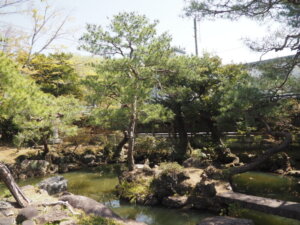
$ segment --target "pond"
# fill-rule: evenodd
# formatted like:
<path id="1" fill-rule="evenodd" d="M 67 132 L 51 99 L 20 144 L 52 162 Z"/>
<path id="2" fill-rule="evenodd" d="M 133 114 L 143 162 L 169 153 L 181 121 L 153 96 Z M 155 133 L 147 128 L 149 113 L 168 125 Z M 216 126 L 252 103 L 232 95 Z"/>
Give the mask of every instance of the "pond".
<path id="1" fill-rule="evenodd" d="M 194 210 L 187 210 L 169 209 L 161 207 L 156 207 L 142 206 L 119 201 L 115 193 L 115 187 L 118 183 L 118 180 L 117 176 L 120 170 L 120 166 L 105 166 L 96 168 L 91 171 L 80 171 L 67 173 L 62 175 L 68 180 L 68 191 L 73 192 L 71 193 L 87 196 L 105 204 L 121 217 L 136 220 L 151 225 L 195 225 L 204 218 L 216 215 L 209 212 Z M 18 182 L 21 186 L 29 184 L 36 184 L 45 178 L 34 178 Z M 1 193 L 4 187 L 0 187 L 0 191 Z"/>
<path id="2" fill-rule="evenodd" d="M 280 200 L 289 201 L 300 202 L 300 179 L 292 177 L 284 176 L 275 174 L 259 172 L 245 172 L 247 173 L 238 174 L 234 176 L 232 180 L 233 190 L 237 192 L 264 197 L 271 198 L 275 198 Z"/>
<path id="3" fill-rule="evenodd" d="M 161 207 L 156 207 L 142 206 L 119 201 L 115 193 L 115 187 L 118 183 L 117 176 L 121 169 L 118 164 L 117 166 L 105 166 L 85 171 L 70 172 L 62 175 L 68 180 L 68 187 L 69 191 L 75 194 L 84 195 L 103 203 L 113 210 L 117 214 L 125 218 L 132 219 L 151 225 L 195 225 L 204 218 L 216 215 L 209 212 L 194 210 L 187 210 L 169 209 Z M 286 200 L 300 201 L 299 195 L 300 191 L 299 186 L 299 179 L 281 176 L 267 173 L 255 172 L 250 172 L 237 175 L 233 178 L 233 182 L 235 191 L 259 196 L 268 197 Z M 252 219 L 256 225 L 300 225 L 300 221 L 290 219 L 271 215 L 251 210 L 232 207 L 234 216 Z M 29 184 L 36 184 L 45 178 L 34 178 L 18 182 L 21 186 Z M 4 187 L 0 183 L 0 192 L 3 193 Z"/>
<path id="4" fill-rule="evenodd" d="M 69 181 L 68 186 L 69 191 L 73 193 L 87 196 L 105 204 L 113 210 L 117 214 L 124 218 L 132 219 L 152 225 L 195 225 L 205 217 L 214 216 L 213 213 L 190 210 L 178 210 L 156 207 L 142 206 L 119 201 L 115 194 L 115 187 L 118 183 L 117 173 L 118 174 L 121 167 L 115 166 L 103 166 L 105 167 L 97 168 L 93 171 L 87 171 L 73 172 L 62 175 Z"/>

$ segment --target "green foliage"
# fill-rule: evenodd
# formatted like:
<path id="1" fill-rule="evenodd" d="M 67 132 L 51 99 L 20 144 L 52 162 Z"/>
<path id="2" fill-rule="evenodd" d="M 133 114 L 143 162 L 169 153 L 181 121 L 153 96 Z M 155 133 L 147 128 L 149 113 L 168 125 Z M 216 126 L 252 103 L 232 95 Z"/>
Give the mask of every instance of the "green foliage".
<path id="1" fill-rule="evenodd" d="M 216 131 L 217 123 L 216 118 L 221 114 L 220 109 L 221 99 L 225 91 L 237 83 L 240 77 L 245 76 L 245 72 L 241 66 L 237 65 L 230 65 L 222 66 L 221 61 L 218 57 L 214 57 L 206 54 L 202 57 L 191 57 L 183 56 L 173 57 L 168 60 L 166 64 L 165 69 L 160 75 L 161 85 L 156 96 L 156 101 L 170 110 L 174 115 L 174 124 L 179 136 L 174 154 L 175 159 L 184 159 L 188 149 L 187 126 L 189 126 L 189 131 L 194 131 L 199 132 L 199 125 L 203 123 L 207 125 L 211 132 L 217 133 Z"/>
<path id="2" fill-rule="evenodd" d="M 0 116 L 0 120 L 12 119 L 12 123 L 18 127 L 18 133 L 15 137 L 15 142 L 18 146 L 31 141 L 35 142 L 42 141 L 46 142 L 52 137 L 54 129 L 58 129 L 61 135 L 73 135 L 76 131 L 76 126 L 73 125 L 73 121 L 79 118 L 80 107 L 78 107 L 78 101 L 71 97 L 63 97 L 56 98 L 53 96 L 42 92 L 31 78 L 18 72 L 17 66 L 3 54 L 0 54 Z"/>
<path id="3" fill-rule="evenodd" d="M 148 159 L 151 163 L 155 163 L 156 164 L 171 159 L 171 155 L 174 150 L 174 143 L 168 138 L 158 138 L 151 136 L 140 136 L 136 138 L 135 148 L 136 154 L 135 153 L 136 158 L 141 159 L 139 160 L 144 160 Z"/>
<path id="4" fill-rule="evenodd" d="M 276 81 L 268 76 L 263 76 L 259 78 L 251 77 L 246 75 L 241 77 L 234 85 L 235 86 L 226 85 L 223 90 L 223 94 L 220 98 L 219 110 L 220 114 L 216 116 L 219 126 L 229 126 L 225 124 L 233 124 L 235 129 L 242 134 L 246 134 L 264 128 L 266 123 L 274 129 L 284 129 L 290 127 L 290 118 L 297 113 L 297 103 L 292 99 L 281 101 L 270 101 L 269 96 L 271 96 L 270 90 L 275 86 L 272 82 Z"/>
<path id="5" fill-rule="evenodd" d="M 82 225 L 120 225 L 120 223 L 115 221 L 115 220 L 102 217 L 92 216 L 87 216 L 83 218 L 79 218 L 79 223 L 77 224 Z"/>
<path id="6" fill-rule="evenodd" d="M 118 185 L 118 191 L 121 197 L 128 200 L 132 203 L 135 203 L 139 200 L 137 199 L 141 199 L 145 197 L 151 193 L 150 183 L 152 182 L 152 179 L 140 179 L 139 181 L 131 182 L 129 182 L 125 181 Z"/>
<path id="7" fill-rule="evenodd" d="M 81 92 L 79 85 L 79 76 L 76 72 L 74 67 L 72 63 L 72 55 L 64 53 L 57 53 L 55 54 L 51 54 L 47 56 L 42 54 L 36 55 L 33 57 L 26 67 L 26 70 L 41 88 L 45 93 L 49 93 L 55 96 L 68 95 L 73 95 L 80 98 Z M 27 58 L 27 54 L 20 54 L 18 60 L 22 64 Z"/>
<path id="8" fill-rule="evenodd" d="M 91 120 L 92 124 L 100 124 L 104 127 L 123 130 L 128 127 L 128 123 L 132 113 L 132 106 L 134 99 L 137 99 L 139 118 L 140 121 L 147 122 L 154 120 L 167 120 L 170 116 L 162 105 L 153 105 L 147 104 L 157 80 L 155 76 L 155 71 L 159 65 L 169 57 L 171 51 L 169 46 L 170 38 L 167 34 L 157 35 L 155 28 L 158 22 L 150 23 L 146 17 L 132 13 L 121 13 L 113 17 L 111 24 L 105 32 L 101 26 L 93 25 L 87 25 L 87 32 L 81 39 L 82 43 L 81 48 L 95 54 L 109 57 L 99 63 L 94 65 L 97 72 L 96 76 L 88 76 L 83 82 L 90 92 L 87 98 L 89 103 L 99 106 L 93 110 Z M 118 54 L 121 57 L 109 58 Z"/>
<path id="9" fill-rule="evenodd" d="M 89 86 L 92 92 L 96 97 L 89 98 L 93 105 L 97 105 L 100 109 L 100 115 L 107 115 L 99 118 L 101 118 L 105 121 L 117 121 L 116 123 L 106 122 L 112 130 L 116 124 L 121 130 L 128 129 L 129 139 L 128 162 L 132 170 L 133 165 L 134 140 L 136 125 L 141 119 L 141 114 L 145 115 L 144 107 L 149 104 L 149 100 L 157 82 L 156 72 L 172 53 L 170 42 L 171 38 L 165 33 L 161 35 L 157 35 L 156 29 L 157 21 L 151 23 L 145 16 L 134 13 L 120 13 L 112 18 L 110 25 L 104 30 L 101 26 L 88 24 L 86 33 L 81 37 L 81 48 L 97 55 L 106 57 L 99 64 L 95 65 L 97 75 L 92 77 L 88 77 L 86 82 Z M 153 118 L 154 113 L 161 110 L 151 110 Z"/>
<path id="10" fill-rule="evenodd" d="M 171 141 L 165 138 L 158 138 L 151 136 L 141 136 L 136 138 L 136 147 L 137 151 L 140 151 L 144 153 L 144 154 L 147 152 L 153 152 L 166 151 L 171 152 L 172 150 L 172 143 L 169 142 Z"/>
<path id="11" fill-rule="evenodd" d="M 176 162 L 169 162 L 165 163 L 161 163 L 159 168 L 162 170 L 162 174 L 173 173 L 178 173 L 183 171 L 183 167 Z"/>

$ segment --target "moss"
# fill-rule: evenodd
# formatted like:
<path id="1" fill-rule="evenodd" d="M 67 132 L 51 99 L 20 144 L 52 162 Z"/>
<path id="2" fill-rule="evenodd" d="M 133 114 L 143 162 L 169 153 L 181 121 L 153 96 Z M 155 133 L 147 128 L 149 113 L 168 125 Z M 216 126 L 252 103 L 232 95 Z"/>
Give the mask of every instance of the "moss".
<path id="1" fill-rule="evenodd" d="M 121 223 L 114 221 L 116 220 L 110 219 L 109 219 L 101 217 L 91 216 L 86 216 L 88 217 L 81 218 L 79 219 L 79 223 L 77 224 L 82 225 L 121 225 Z"/>

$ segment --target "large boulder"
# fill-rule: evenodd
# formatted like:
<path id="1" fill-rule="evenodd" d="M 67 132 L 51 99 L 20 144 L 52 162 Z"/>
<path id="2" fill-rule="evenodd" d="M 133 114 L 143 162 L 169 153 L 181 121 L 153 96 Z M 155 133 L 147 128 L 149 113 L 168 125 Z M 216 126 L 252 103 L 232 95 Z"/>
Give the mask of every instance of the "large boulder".
<path id="1" fill-rule="evenodd" d="M 86 214 L 93 214 L 93 215 L 102 217 L 111 218 L 117 221 L 121 224 L 132 225 L 147 225 L 144 223 L 131 220 L 123 219 L 119 216 L 116 214 L 110 209 L 104 205 L 94 200 L 84 196 L 74 195 L 66 195 L 61 197 L 60 198 L 59 200 L 68 202 L 74 208 L 83 210 Z"/>
<path id="2" fill-rule="evenodd" d="M 49 195 L 51 195 L 59 193 L 67 190 L 67 180 L 62 176 L 56 176 L 44 180 L 38 184 L 38 187 L 47 191 Z"/>
<path id="3" fill-rule="evenodd" d="M 111 218 L 115 218 L 120 219 L 120 217 L 111 210 L 104 205 L 94 200 L 84 196 L 74 195 L 64 195 L 66 196 L 62 196 L 59 200 L 67 202 L 74 208 L 83 210 L 85 213 L 89 214 L 93 214 L 96 216 L 106 217 Z"/>
<path id="4" fill-rule="evenodd" d="M 213 217 L 207 218 L 201 221 L 198 225 L 254 225 L 254 224 L 251 220 L 245 219 L 235 218 L 229 217 L 215 216 L 217 217 Z"/>
<path id="5" fill-rule="evenodd" d="M 189 179 L 189 176 L 184 172 L 178 172 L 172 171 L 170 172 L 162 172 L 158 177 L 154 179 L 152 183 L 152 187 L 154 191 L 155 194 L 161 199 L 165 197 L 173 195 L 183 188 L 180 184 L 180 183 L 187 179 Z"/>
<path id="6" fill-rule="evenodd" d="M 216 189 L 216 184 L 214 182 L 210 183 L 208 182 L 204 182 L 200 181 L 200 182 L 196 184 L 196 186 L 194 190 L 194 193 L 200 195 L 207 197 L 213 197 L 215 196 L 217 192 Z"/>
<path id="7" fill-rule="evenodd" d="M 29 220 L 33 219 L 39 215 L 39 213 L 37 209 L 37 208 L 29 206 L 25 208 L 21 209 L 16 219 L 18 224 L 19 224 L 27 220 Z"/>
<path id="8" fill-rule="evenodd" d="M 201 210 L 208 210 L 216 213 L 220 213 L 222 209 L 226 208 L 226 204 L 225 206 L 219 199 L 215 197 L 212 197 L 196 196 L 193 195 L 189 197 L 188 202 L 190 204 L 192 204 L 193 208 Z"/>

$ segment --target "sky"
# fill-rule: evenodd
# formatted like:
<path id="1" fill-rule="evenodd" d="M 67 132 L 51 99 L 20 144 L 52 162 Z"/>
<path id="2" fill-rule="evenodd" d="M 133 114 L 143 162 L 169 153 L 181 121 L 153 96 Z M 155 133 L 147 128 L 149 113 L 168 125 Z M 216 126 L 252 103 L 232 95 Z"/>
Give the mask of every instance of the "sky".
<path id="1" fill-rule="evenodd" d="M 111 18 L 119 12 L 129 12 L 133 11 L 147 16 L 151 21 L 155 20 L 159 20 L 159 24 L 157 28 L 160 33 L 167 31 L 173 38 L 172 45 L 182 47 L 188 55 L 195 54 L 194 36 L 193 23 L 192 19 L 183 17 L 184 0 L 111 0 L 107 1 L 101 0 L 48 0 L 49 3 L 53 8 L 62 9 L 65 15 L 70 15 L 70 19 L 64 28 L 68 31 L 68 35 L 58 43 L 65 45 L 65 50 L 79 54 L 87 54 L 77 50 L 78 44 L 78 40 L 85 30 L 85 25 L 89 23 L 101 25 L 104 27 L 108 25 Z M 261 54 L 251 51 L 244 43 L 245 38 L 257 39 L 268 33 L 266 26 L 260 22 L 244 19 L 237 21 L 220 20 L 212 21 L 199 21 L 197 26 L 198 30 L 198 42 L 200 55 L 206 52 L 220 56 L 224 63 L 240 63 L 251 62 L 260 60 Z M 13 23 L 27 31 L 31 26 L 28 17 L 14 15 L 6 18 L 6 23 Z M 279 53 L 270 53 L 264 56 L 262 59 L 272 58 L 292 54 L 289 52 L 281 52 Z M 41 0 L 36 0 L 37 3 Z"/>

